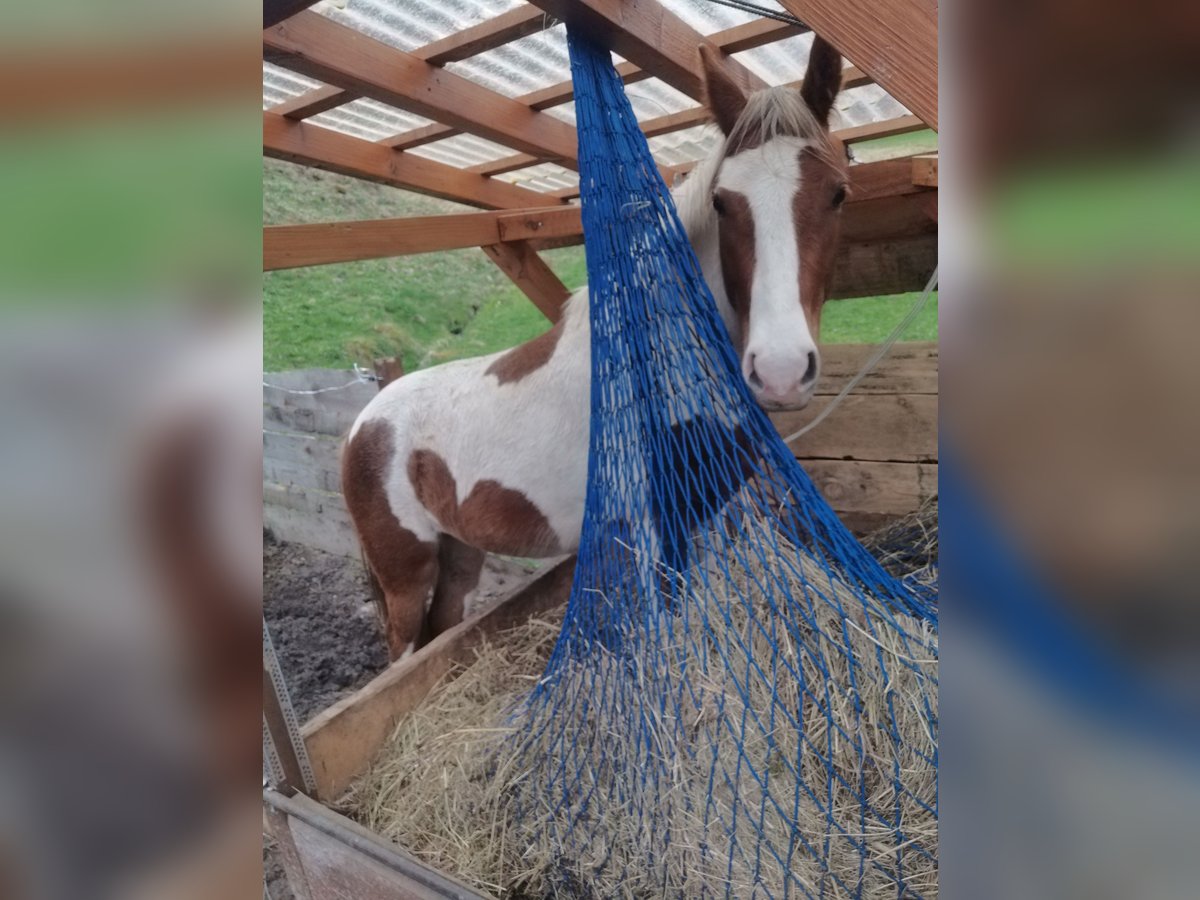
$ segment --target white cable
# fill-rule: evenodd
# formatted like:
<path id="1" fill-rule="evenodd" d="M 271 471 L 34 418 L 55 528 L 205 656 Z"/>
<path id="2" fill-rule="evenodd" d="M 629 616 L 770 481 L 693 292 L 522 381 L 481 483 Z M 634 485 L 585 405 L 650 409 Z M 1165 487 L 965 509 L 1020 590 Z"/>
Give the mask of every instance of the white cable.
<path id="1" fill-rule="evenodd" d="M 810 422 L 793 434 L 784 439 L 785 444 L 790 444 L 820 424 L 845 398 L 882 359 L 913 321 L 923 308 L 937 285 L 938 277 L 938 269 L 936 266 L 922 294 L 907 314 L 896 326 L 875 352 L 835 398 Z"/>
<path id="2" fill-rule="evenodd" d="M 377 376 L 355 363 L 353 367 L 356 376 L 355 380 L 342 385 L 309 390 L 289 389 L 263 381 L 261 386 L 293 395 L 303 395 L 312 396 L 334 391 L 344 390 L 360 384 L 366 384 L 378 381 Z"/>

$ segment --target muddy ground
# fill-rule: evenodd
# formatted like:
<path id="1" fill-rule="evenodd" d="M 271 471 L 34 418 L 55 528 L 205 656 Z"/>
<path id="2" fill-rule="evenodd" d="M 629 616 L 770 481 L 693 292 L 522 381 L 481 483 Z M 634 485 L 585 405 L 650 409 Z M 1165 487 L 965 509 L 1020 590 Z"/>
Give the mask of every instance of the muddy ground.
<path id="1" fill-rule="evenodd" d="M 263 593 L 264 613 L 296 713 L 302 722 L 366 684 L 388 664 L 388 656 L 361 561 L 290 543 L 281 543 L 264 534 L 263 553 Z M 534 565 L 489 556 L 478 588 L 468 599 L 467 614 L 484 610 L 525 583 L 539 570 Z M 287 900 L 292 896 L 274 853 L 264 844 L 264 874 L 273 900 Z"/>

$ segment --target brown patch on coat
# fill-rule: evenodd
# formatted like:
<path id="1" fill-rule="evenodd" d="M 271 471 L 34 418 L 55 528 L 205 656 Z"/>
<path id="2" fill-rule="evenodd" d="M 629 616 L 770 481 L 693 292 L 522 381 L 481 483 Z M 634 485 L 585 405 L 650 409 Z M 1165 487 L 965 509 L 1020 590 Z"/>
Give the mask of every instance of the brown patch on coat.
<path id="1" fill-rule="evenodd" d="M 840 206 L 834 202 L 839 190 L 844 190 L 848 177 L 845 166 L 830 161 L 840 158 L 839 147 L 831 147 L 829 152 L 819 152 L 807 147 L 800 155 L 800 188 L 793 201 L 793 212 L 799 251 L 800 300 L 814 341 L 819 339 L 821 311 L 827 298 L 837 254 L 840 231 Z"/>
<path id="2" fill-rule="evenodd" d="M 493 553 L 522 556 L 549 556 L 562 552 L 558 539 L 543 513 L 522 492 L 508 488 L 493 480 L 484 480 L 476 483 L 461 504 L 457 501 L 457 483 L 442 457 L 430 450 L 415 450 L 408 460 L 408 475 L 419 500 L 438 521 L 443 531 L 469 545 Z"/>
<path id="3" fill-rule="evenodd" d="M 742 193 L 725 189 L 716 189 L 714 197 L 719 216 L 718 241 L 724 287 L 731 306 L 738 320 L 741 339 L 744 343 L 748 332 L 752 286 L 756 260 L 754 220 L 748 200 Z"/>
<path id="4" fill-rule="evenodd" d="M 519 381 L 547 364 L 553 355 L 564 328 L 563 323 L 561 319 L 550 330 L 535 338 L 510 350 L 495 360 L 486 370 L 486 374 L 495 375 L 501 385 Z"/>
<path id="5" fill-rule="evenodd" d="M 345 447 L 342 458 L 342 481 L 343 493 L 367 560 L 385 595 L 387 640 L 393 660 L 417 641 L 425 614 L 426 600 L 437 579 L 437 546 L 435 542 L 420 541 L 416 534 L 402 525 L 393 512 L 387 499 L 386 476 L 394 454 L 394 436 L 391 426 L 382 419 L 364 423 Z"/>

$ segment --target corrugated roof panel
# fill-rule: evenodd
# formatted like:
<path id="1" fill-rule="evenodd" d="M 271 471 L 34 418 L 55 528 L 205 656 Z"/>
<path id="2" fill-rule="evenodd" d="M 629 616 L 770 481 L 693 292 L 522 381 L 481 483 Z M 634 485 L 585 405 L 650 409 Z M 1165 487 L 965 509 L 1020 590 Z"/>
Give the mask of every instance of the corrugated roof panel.
<path id="1" fill-rule="evenodd" d="M 551 163 L 546 163 L 497 177 L 509 182 L 537 191 L 548 192 L 573 187 L 578 184 L 578 177 L 576 173 Z"/>
<path id="2" fill-rule="evenodd" d="M 375 141 L 390 137 L 398 133 L 431 124 L 431 120 L 405 112 L 367 98 L 362 98 L 327 111 L 308 120 L 315 124 L 369 140 Z"/>
<path id="3" fill-rule="evenodd" d="M 522 5 L 521 0 L 319 0 L 314 11 L 408 52 Z M 472 58 L 447 65 L 447 69 L 505 96 L 518 96 L 568 80 L 570 72 L 563 24 L 557 25 Z M 361 99 L 313 117 L 312 123 L 374 141 L 429 124 L 428 120 L 371 100 Z M 769 84 L 784 84 L 802 78 L 812 41 L 811 33 L 736 54 L 735 58 Z M 871 85 L 843 92 L 838 100 L 838 127 L 850 127 L 904 115 L 907 111 L 879 87 Z M 434 143 L 409 151 L 455 166 L 466 167 L 512 155 L 513 150 L 468 134 Z M 702 0 L 662 0 L 665 6 L 698 32 L 707 35 L 755 20 L 756 15 Z M 627 93 L 639 119 L 643 121 L 695 107 L 695 101 L 654 77 L 628 86 Z M 709 152 L 717 138 L 714 129 L 699 127 L 651 139 L 651 148 L 661 163 L 672 164 L 693 160 Z M 321 83 L 264 62 L 263 97 L 264 109 L 319 87 Z M 545 190 L 569 187 L 577 182 L 573 172 L 548 164 L 501 176 L 506 180 Z M 574 124 L 574 104 L 569 103 L 547 110 L 547 114 Z M 757 0 L 767 8 L 782 9 L 774 0 Z"/>
<path id="4" fill-rule="evenodd" d="M 445 66 L 448 70 L 506 96 L 514 97 L 550 86 L 568 79 L 570 74 L 565 35 L 565 27 L 561 24 L 459 62 L 453 62 Z"/>
<path id="5" fill-rule="evenodd" d="M 463 134 L 428 144 L 415 148 L 409 152 L 457 167 L 465 168 L 513 155 L 514 151 L 496 143 L 471 135 Z"/>
<path id="6" fill-rule="evenodd" d="M 263 62 L 263 95 L 264 109 L 321 86 L 320 82 L 275 65 Z"/>
<path id="7" fill-rule="evenodd" d="M 312 8 L 317 12 L 395 47 L 409 51 L 441 39 L 521 5 L 520 0 L 322 0 Z"/>

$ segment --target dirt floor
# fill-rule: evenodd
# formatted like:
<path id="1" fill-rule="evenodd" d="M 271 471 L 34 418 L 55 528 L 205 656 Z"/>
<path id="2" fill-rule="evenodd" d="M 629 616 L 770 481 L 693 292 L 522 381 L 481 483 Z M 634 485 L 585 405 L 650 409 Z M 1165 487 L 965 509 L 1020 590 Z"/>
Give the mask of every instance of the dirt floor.
<path id="1" fill-rule="evenodd" d="M 388 665 L 388 656 L 361 561 L 293 544 L 279 542 L 264 534 L 263 553 L 263 603 L 264 613 L 296 713 L 302 722 L 365 684 Z M 489 556 L 478 588 L 467 600 L 467 615 L 486 609 L 528 581 L 546 563 L 532 564 Z M 264 875 L 272 900 L 287 900 L 292 896 L 275 855 L 264 840 Z"/>

